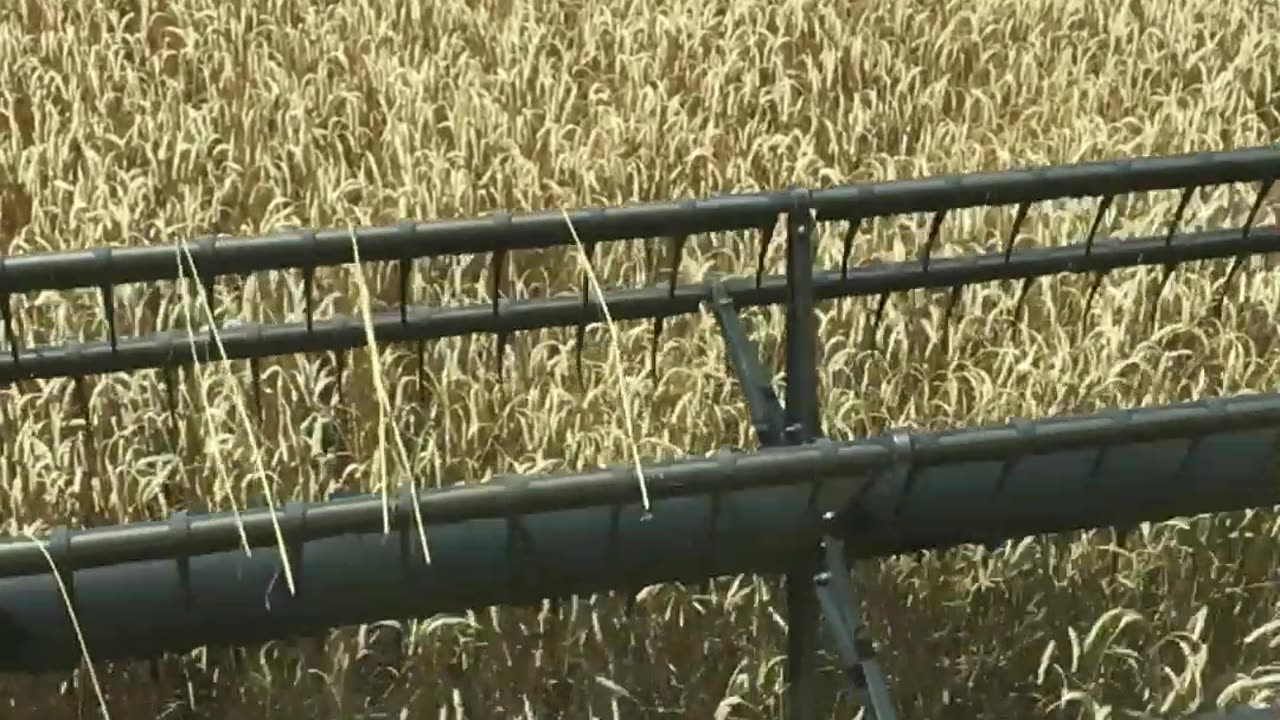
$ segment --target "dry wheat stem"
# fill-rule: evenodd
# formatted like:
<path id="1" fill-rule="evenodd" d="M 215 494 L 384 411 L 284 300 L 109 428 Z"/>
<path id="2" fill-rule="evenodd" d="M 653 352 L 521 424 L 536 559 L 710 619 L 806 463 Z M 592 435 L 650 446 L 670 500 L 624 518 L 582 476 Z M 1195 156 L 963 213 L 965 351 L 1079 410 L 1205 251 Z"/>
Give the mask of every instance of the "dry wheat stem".
<path id="1" fill-rule="evenodd" d="M 387 425 L 391 424 L 403 474 L 408 475 L 416 527 L 426 564 L 432 563 L 418 498 L 418 488 L 412 464 L 399 427 L 391 421 L 391 403 L 382 378 L 382 367 L 378 345 L 375 338 L 370 294 L 361 263 L 355 227 L 350 229 L 353 258 L 350 268 L 356 279 L 367 347 L 370 353 L 371 376 L 379 406 L 378 440 L 378 463 L 382 496 L 384 534 L 390 534 L 389 504 L 385 454 Z"/>
<path id="2" fill-rule="evenodd" d="M 291 562 L 277 513 L 277 505 L 263 461 L 263 456 L 254 431 L 255 424 L 247 410 L 240 384 L 231 371 L 231 363 L 225 360 L 218 364 L 229 387 L 233 390 L 230 394 L 246 436 L 258 476 L 261 480 L 268 511 L 277 542 L 277 547 L 286 584 L 291 596 L 296 595 L 296 586 Z M 212 299 L 202 291 L 196 295 L 208 323 L 220 356 L 225 359 L 226 353 L 211 305 Z M 192 277 L 198 278 L 199 274 L 187 244 L 181 243 Z M 189 326 L 188 331 L 193 337 L 194 329 Z M 242 521 L 238 521 L 243 536 Z"/>
<path id="3" fill-rule="evenodd" d="M 611 335 L 610 352 L 610 363 L 617 378 L 625 425 L 626 438 L 632 459 L 641 497 L 643 511 L 647 517 L 651 509 L 647 485 L 636 439 L 630 395 L 627 390 L 626 376 L 623 370 L 620 353 L 621 339 L 616 325 L 613 320 L 598 280 L 567 211 L 561 209 L 562 214 L 575 242 L 579 266 L 585 271 L 592 290 L 600 304 Z"/>
<path id="4" fill-rule="evenodd" d="M 101 686 L 86 642 L 82 632 L 77 612 L 72 601 L 61 574 L 58 569 L 44 542 L 29 533 L 25 533 L 26 538 L 34 544 L 44 557 L 58 588 L 62 600 L 70 618 L 72 625 L 89 678 L 104 719 L 110 720 L 110 714 L 104 693 Z"/>
<path id="5" fill-rule="evenodd" d="M 211 454 L 217 474 L 217 489 L 228 497 L 242 547 L 247 556 L 252 556 L 252 547 L 247 538 L 239 506 L 221 445 L 217 441 L 217 426 L 212 412 L 204 412 L 202 416 L 206 433 L 205 450 Z M 186 290 L 186 268 L 181 253 L 175 252 L 177 263 L 177 285 L 188 338 L 188 344 L 193 360 L 192 365 L 193 377 L 201 399 L 201 407 L 208 409 L 213 407 L 209 395 L 208 387 L 204 380 L 204 366 L 198 360 L 195 342 L 194 323 Z"/>

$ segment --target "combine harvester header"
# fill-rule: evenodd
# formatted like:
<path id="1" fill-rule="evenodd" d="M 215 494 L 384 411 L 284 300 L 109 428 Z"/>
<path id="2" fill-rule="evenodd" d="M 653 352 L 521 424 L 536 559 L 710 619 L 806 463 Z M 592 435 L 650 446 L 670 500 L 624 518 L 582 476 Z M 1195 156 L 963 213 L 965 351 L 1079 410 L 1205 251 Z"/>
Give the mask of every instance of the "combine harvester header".
<path id="1" fill-rule="evenodd" d="M 1067 273 L 1095 273 L 1090 302 L 1104 273 L 1120 268 L 1162 266 L 1165 280 L 1181 262 L 1233 258 L 1228 284 L 1248 255 L 1280 251 L 1280 227 L 1253 225 L 1280 171 L 1280 148 L 1197 154 L 582 211 L 553 213 L 401 225 L 357 231 L 301 231 L 266 237 L 0 258 L 0 303 L 9 351 L 0 357 L 0 384 L 247 358 L 257 381 L 261 358 L 358 348 L 368 342 L 359 317 L 312 318 L 315 268 L 359 260 L 400 262 L 399 310 L 376 315 L 372 327 L 378 342 L 422 341 L 478 333 L 494 334 L 500 351 L 517 330 L 577 326 L 580 353 L 586 325 L 604 319 L 653 319 L 655 340 L 666 318 L 707 309 L 715 316 L 762 448 L 643 466 L 611 469 L 513 478 L 420 491 L 406 481 L 388 508 L 374 495 L 263 508 L 234 515 L 189 508 L 165 520 L 53 533 L 42 542 L 0 541 L 0 671 L 41 672 L 73 668 L 82 654 L 45 551 L 53 558 L 95 660 L 143 659 L 205 645 L 239 645 L 367 622 L 742 573 L 786 573 L 789 618 L 788 714 L 798 720 L 814 717 L 820 616 L 868 718 L 897 717 L 848 573 L 851 559 L 1278 504 L 1280 395 L 1267 394 L 933 433 L 890 432 L 876 438 L 824 439 L 818 421 L 816 301 L 880 295 L 876 323 L 890 294 L 921 288 L 953 288 L 999 280 L 1021 281 L 1023 297 L 1034 279 Z M 601 243 L 664 236 L 676 239 L 675 264 L 689 234 L 758 229 L 762 235 L 756 276 L 677 284 L 604 293 L 522 300 L 500 299 L 497 288 L 509 252 L 581 243 L 591 259 Z M 297 268 L 304 272 L 307 314 L 303 323 L 227 327 L 204 338 L 177 332 L 118 338 L 114 318 L 115 285 L 180 279 L 188 260 L 208 299 L 218 276 Z M 100 287 L 110 336 L 99 342 L 22 348 L 9 302 L 14 293 Z M 493 303 L 459 308 L 416 307 L 407 293 L 411 262 L 420 257 L 492 253 Z M 880 216 L 933 212 L 924 252 L 917 261 L 849 266 L 859 226 Z M 1000 253 L 932 258 L 946 213 L 960 208 L 1017 205 L 1014 225 Z M 1037 202 L 1086 197 L 1100 199 L 1092 227 L 1080 243 L 1014 251 L 1014 239 Z M 1097 238 L 1101 222 L 1115 199 L 1132 192 L 1182 191 L 1166 232 L 1145 238 Z M 1259 191 L 1241 227 L 1183 233 L 1182 218 L 1197 187 L 1254 182 Z M 780 399 L 738 313 L 746 307 L 786 305 L 786 392 Z M 840 269 L 813 269 L 815 222 L 846 221 Z M 786 224 L 786 274 L 764 276 L 766 246 L 781 215 Z M 430 534 L 431 563 L 418 542 L 419 518 Z M 246 556 L 241 539 L 260 549 Z"/>

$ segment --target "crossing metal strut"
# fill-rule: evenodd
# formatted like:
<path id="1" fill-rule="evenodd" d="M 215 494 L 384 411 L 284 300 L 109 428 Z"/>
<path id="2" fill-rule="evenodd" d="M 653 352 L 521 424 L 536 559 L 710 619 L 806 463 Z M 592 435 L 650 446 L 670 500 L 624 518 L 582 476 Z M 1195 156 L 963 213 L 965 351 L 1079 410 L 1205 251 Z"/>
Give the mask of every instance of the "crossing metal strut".
<path id="1" fill-rule="evenodd" d="M 720 282 L 712 281 L 710 307 L 724 339 L 729 363 L 747 400 L 752 425 L 762 446 L 805 445 L 819 438 L 817 378 L 815 294 L 813 280 L 813 216 L 810 193 L 802 189 L 792 190 L 787 218 L 786 274 L 787 280 L 786 331 L 786 402 L 784 407 L 729 294 Z M 800 558 L 786 576 L 788 647 L 786 711 L 789 720 L 816 720 L 820 617 L 835 646 L 843 673 L 852 685 L 854 698 L 865 708 L 867 720 L 896 720 L 896 713 L 849 574 L 843 542 L 833 533 L 837 519 L 835 513 L 824 513 L 824 538 L 813 554 Z"/>

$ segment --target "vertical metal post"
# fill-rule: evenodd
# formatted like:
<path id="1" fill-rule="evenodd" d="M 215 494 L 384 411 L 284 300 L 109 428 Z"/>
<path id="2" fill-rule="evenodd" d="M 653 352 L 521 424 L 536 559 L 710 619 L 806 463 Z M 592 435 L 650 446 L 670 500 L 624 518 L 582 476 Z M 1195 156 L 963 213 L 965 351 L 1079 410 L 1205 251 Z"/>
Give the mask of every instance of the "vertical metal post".
<path id="1" fill-rule="evenodd" d="M 796 444 L 807 443 L 820 435 L 816 369 L 816 321 L 813 282 L 813 219 L 810 209 L 810 191 L 798 188 L 791 191 L 787 225 L 786 271 L 788 296 L 786 308 L 786 380 L 785 409 L 792 442 Z"/>
<path id="2" fill-rule="evenodd" d="M 785 404 L 788 444 L 805 444 L 819 435 L 816 365 L 816 317 L 814 312 L 812 218 L 809 191 L 797 188 L 791 191 L 787 222 L 786 270 L 788 295 L 786 309 L 786 381 Z M 787 720 L 814 720 L 817 716 L 816 698 L 817 664 L 820 635 L 818 629 L 819 607 L 813 580 L 818 558 L 806 557 L 786 576 L 786 596 L 788 623 L 787 699 Z"/>

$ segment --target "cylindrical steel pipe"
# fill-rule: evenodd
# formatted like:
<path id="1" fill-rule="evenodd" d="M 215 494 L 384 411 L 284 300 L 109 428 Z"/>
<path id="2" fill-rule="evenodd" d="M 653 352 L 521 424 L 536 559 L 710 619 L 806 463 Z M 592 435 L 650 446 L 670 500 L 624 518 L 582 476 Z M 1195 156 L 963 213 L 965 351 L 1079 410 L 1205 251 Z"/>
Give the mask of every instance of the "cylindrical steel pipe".
<path id="1" fill-rule="evenodd" d="M 793 455 L 790 448 L 777 452 L 779 477 L 734 485 L 736 467 L 755 456 L 733 455 L 669 466 L 701 469 L 654 476 L 669 491 L 653 495 L 652 514 L 644 516 L 635 498 L 611 504 L 625 476 L 600 475 L 593 504 L 576 495 L 557 508 L 537 479 L 487 496 L 503 508 L 466 517 L 435 513 L 428 527 L 433 563 L 425 564 L 412 527 L 385 536 L 374 529 L 298 543 L 291 562 L 299 594 L 289 595 L 275 548 L 221 551 L 180 560 L 152 559 L 64 572 L 93 659 L 141 658 L 203 645 L 244 644 L 342 625 L 673 581 L 688 581 L 734 573 L 783 571 L 818 539 L 821 512 L 843 509 L 843 534 L 856 556 L 875 556 L 961 544 L 1277 504 L 1280 496 L 1276 470 L 1280 396 L 1270 395 L 944 433 L 898 434 Z M 48 573 L 0 579 L 0 671 L 38 671 L 73 667 L 80 653 L 55 577 Z M 225 514 L 191 520 L 225 525 Z M 569 491 L 586 474 L 566 477 Z M 421 500 L 424 511 L 432 507 L 430 492 Z"/>

